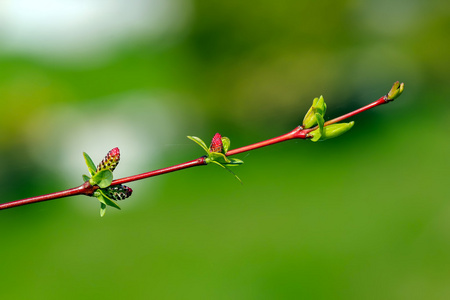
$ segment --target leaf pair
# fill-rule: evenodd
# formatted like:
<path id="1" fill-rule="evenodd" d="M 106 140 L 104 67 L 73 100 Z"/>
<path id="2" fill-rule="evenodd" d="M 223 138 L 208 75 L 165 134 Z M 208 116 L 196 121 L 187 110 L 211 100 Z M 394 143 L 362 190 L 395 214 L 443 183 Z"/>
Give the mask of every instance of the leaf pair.
<path id="1" fill-rule="evenodd" d="M 326 140 L 332 138 L 336 137 L 344 133 L 350 129 L 354 125 L 353 121 L 349 123 L 341 123 L 324 126 L 324 117 L 326 110 L 327 106 L 322 96 L 318 97 L 320 98 L 315 98 L 312 105 L 306 114 L 303 121 L 302 127 L 306 129 L 317 125 L 318 128 L 312 131 L 308 134 L 313 142 Z"/>
<path id="2" fill-rule="evenodd" d="M 225 169 L 235 176 L 238 181 L 242 182 L 238 176 L 227 167 L 240 165 L 244 162 L 242 160 L 235 158 L 230 158 L 226 156 L 230 146 L 230 139 L 227 137 L 223 137 L 218 133 L 216 133 L 212 140 L 210 147 L 208 148 L 203 140 L 195 136 L 189 136 L 187 137 L 196 143 L 205 151 L 207 155 L 205 160 L 206 164 L 213 163 Z"/>
<path id="3" fill-rule="evenodd" d="M 323 118 L 325 114 L 327 106 L 325 102 L 324 101 L 323 96 L 318 97 L 320 98 L 315 98 L 312 105 L 306 114 L 303 121 L 302 127 L 306 129 L 312 127 L 318 123 L 317 119 L 316 114 L 319 114 Z"/>

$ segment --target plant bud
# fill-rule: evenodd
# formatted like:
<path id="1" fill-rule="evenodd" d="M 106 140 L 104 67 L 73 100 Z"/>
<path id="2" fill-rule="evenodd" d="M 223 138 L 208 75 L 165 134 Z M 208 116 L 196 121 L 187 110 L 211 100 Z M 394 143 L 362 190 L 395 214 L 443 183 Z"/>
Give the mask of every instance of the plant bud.
<path id="1" fill-rule="evenodd" d="M 115 186 L 111 186 L 107 187 L 107 192 L 110 197 L 114 200 L 123 200 L 131 196 L 132 192 L 132 189 L 124 185 L 113 185 Z"/>
<path id="2" fill-rule="evenodd" d="M 391 101 L 395 99 L 400 96 L 404 89 L 404 83 L 401 83 L 400 85 L 399 81 L 396 81 L 393 85 L 391 89 L 387 95 L 386 94 L 385 101 L 387 102 Z"/>
<path id="3" fill-rule="evenodd" d="M 320 140 L 321 141 L 322 141 L 336 137 L 341 135 L 350 129 L 354 125 L 354 121 L 347 123 L 342 123 L 332 124 L 324 127 L 322 132 L 321 134 L 320 129 L 317 129 L 309 133 L 312 136 L 311 141 L 315 142 Z"/>
<path id="4" fill-rule="evenodd" d="M 209 152 L 222 152 L 223 148 L 222 138 L 220 134 L 218 133 L 216 133 L 213 138 L 209 149 Z"/>
<path id="5" fill-rule="evenodd" d="M 318 113 L 323 117 L 325 115 L 326 109 L 326 104 L 322 96 L 319 97 L 321 98 L 315 98 L 312 105 L 306 114 L 303 121 L 302 127 L 306 129 L 306 128 L 310 128 L 317 124 L 317 120 L 315 114 Z"/>
<path id="6" fill-rule="evenodd" d="M 96 171 L 97 173 L 103 170 L 110 170 L 111 172 L 115 169 L 119 162 L 120 158 L 120 153 L 119 148 L 116 147 L 109 151 L 107 155 L 105 157 L 99 164 Z"/>

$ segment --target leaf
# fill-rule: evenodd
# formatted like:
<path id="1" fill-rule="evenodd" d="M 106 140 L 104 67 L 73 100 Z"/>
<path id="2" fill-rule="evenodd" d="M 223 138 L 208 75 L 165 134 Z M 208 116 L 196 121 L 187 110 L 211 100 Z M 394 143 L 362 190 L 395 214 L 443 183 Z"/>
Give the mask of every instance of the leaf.
<path id="1" fill-rule="evenodd" d="M 230 158 L 229 160 L 231 161 L 228 163 L 223 164 L 226 166 L 238 166 L 244 163 L 242 160 L 235 158 Z"/>
<path id="2" fill-rule="evenodd" d="M 313 106 L 314 106 L 315 110 L 315 112 L 319 113 L 322 116 L 324 116 L 326 111 L 326 103 L 324 101 L 323 96 L 320 96 L 319 98 Z"/>
<path id="3" fill-rule="evenodd" d="M 312 135 L 311 141 L 315 142 L 318 141 L 322 141 L 336 137 L 341 135 L 351 129 L 354 124 L 354 121 L 347 123 L 338 123 L 329 125 L 325 127 L 324 127 L 322 132 L 320 132 L 320 128 L 310 132 L 310 135 Z"/>
<path id="4" fill-rule="evenodd" d="M 228 163 L 230 162 L 229 158 L 222 153 L 216 152 L 212 152 L 208 155 L 210 159 L 211 160 L 213 160 L 222 163 Z"/>
<path id="5" fill-rule="evenodd" d="M 323 140 L 330 139 L 341 135 L 349 130 L 353 127 L 354 123 L 354 121 L 347 123 L 339 123 L 330 125 L 325 127 L 324 130 Z"/>
<path id="6" fill-rule="evenodd" d="M 320 129 L 317 129 L 309 133 L 312 137 L 310 140 L 314 142 L 316 142 L 320 139 L 322 135 L 320 131 Z"/>
<path id="7" fill-rule="evenodd" d="M 105 188 L 111 185 L 113 178 L 113 174 L 110 170 L 106 169 L 95 174 L 90 180 L 91 185 L 97 185 L 101 188 Z"/>
<path id="8" fill-rule="evenodd" d="M 208 148 L 204 142 L 204 141 L 197 137 L 193 136 L 186 136 L 190 139 L 195 142 L 204 149 L 206 153 L 210 153 L 209 152 Z"/>
<path id="9" fill-rule="evenodd" d="M 103 217 L 105 215 L 106 211 L 106 205 L 103 203 L 101 203 L 100 212 L 100 216 Z"/>
<path id="10" fill-rule="evenodd" d="M 228 168 L 222 164 L 217 162 L 218 161 L 211 161 L 214 163 L 220 166 L 225 169 L 233 175 L 234 175 L 237 180 L 242 184 L 242 182 L 240 178 L 233 172 Z"/>
<path id="11" fill-rule="evenodd" d="M 94 175 L 96 171 L 96 167 L 89 155 L 85 152 L 83 152 L 84 159 L 89 171 L 92 176 Z"/>
<path id="12" fill-rule="evenodd" d="M 100 202 L 101 204 L 100 215 L 103 217 L 105 213 L 107 205 L 108 206 L 110 206 L 116 208 L 120 210 L 121 209 L 114 201 L 110 199 L 104 194 L 102 190 L 97 190 L 95 196 Z"/>
<path id="13" fill-rule="evenodd" d="M 323 134 L 324 122 L 324 120 L 321 114 L 317 113 L 315 114 L 321 135 Z"/>
<path id="14" fill-rule="evenodd" d="M 103 189 L 98 189 L 95 193 L 94 195 L 97 197 L 100 195 L 107 199 L 112 200 Z M 105 204 L 107 203 L 105 202 L 104 202 Z"/>
<path id="15" fill-rule="evenodd" d="M 86 175 L 82 175 L 82 178 L 84 182 L 91 180 L 90 179 L 90 177 Z"/>
<path id="16" fill-rule="evenodd" d="M 116 208 L 120 210 L 121 209 L 119 205 L 116 202 L 106 195 L 106 193 L 101 189 L 98 190 L 103 198 L 103 200 L 102 202 L 109 206 Z"/>
<path id="17" fill-rule="evenodd" d="M 222 137 L 223 150 L 224 153 L 226 154 L 228 151 L 230 147 L 230 143 L 231 143 L 229 138 L 227 137 Z"/>

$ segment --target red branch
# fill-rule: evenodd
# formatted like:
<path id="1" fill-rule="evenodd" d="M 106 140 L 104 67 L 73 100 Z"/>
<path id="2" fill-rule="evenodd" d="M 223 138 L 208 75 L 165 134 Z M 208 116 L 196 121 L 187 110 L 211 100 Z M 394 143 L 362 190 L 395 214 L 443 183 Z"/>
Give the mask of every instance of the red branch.
<path id="1" fill-rule="evenodd" d="M 78 187 L 73 188 L 58 192 L 53 193 L 0 204 L 0 210 L 29 204 L 44 201 L 67 197 L 77 195 L 85 195 L 92 196 L 99 186 L 92 186 L 88 181 Z M 249 151 L 270 145 L 297 138 L 302 139 L 310 138 L 309 133 L 317 128 L 317 126 L 309 129 L 304 129 L 300 126 L 290 132 L 274 138 L 228 151 L 225 155 L 230 156 Z M 111 185 L 117 185 L 139 180 L 176 171 L 196 166 L 206 165 L 205 157 L 199 157 L 201 158 L 165 168 L 144 173 L 123 178 L 112 181 Z M 324 123 L 324 126 L 330 125 L 338 122 L 375 107 L 393 100 L 388 98 L 388 96 L 383 96 L 376 101 L 354 111 L 328 121 Z"/>

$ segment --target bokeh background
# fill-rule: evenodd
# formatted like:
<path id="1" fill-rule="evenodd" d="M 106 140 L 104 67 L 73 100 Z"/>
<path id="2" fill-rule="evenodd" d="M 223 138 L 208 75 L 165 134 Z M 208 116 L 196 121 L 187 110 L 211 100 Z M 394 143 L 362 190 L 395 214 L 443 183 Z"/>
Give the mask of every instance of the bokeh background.
<path id="1" fill-rule="evenodd" d="M 441 0 L 313 1 L 109 0 L 7 0 L 0 3 L 0 183 L 2 203 L 81 185 L 81 175 L 87 172 L 82 155 L 84 150 L 98 163 L 109 150 L 118 145 L 123 156 L 114 176 L 118 178 L 176 164 L 202 156 L 202 150 L 185 136 L 194 135 L 209 140 L 217 131 L 230 138 L 235 148 L 283 134 L 299 125 L 313 98 L 323 94 L 328 106 L 328 119 L 370 103 L 386 93 L 396 79 L 406 83 L 405 93 L 394 102 L 354 117 L 355 127 L 343 136 L 327 142 L 291 141 L 237 155 L 246 163 L 235 170 L 243 181 L 242 186 L 230 174 L 215 166 L 193 168 L 129 184 L 135 191 L 132 197 L 121 203 L 122 212 L 109 208 L 101 219 L 97 199 L 79 196 L 0 211 L 0 299 L 352 299 L 450 299 L 449 107 L 450 87 L 450 2 Z"/>

